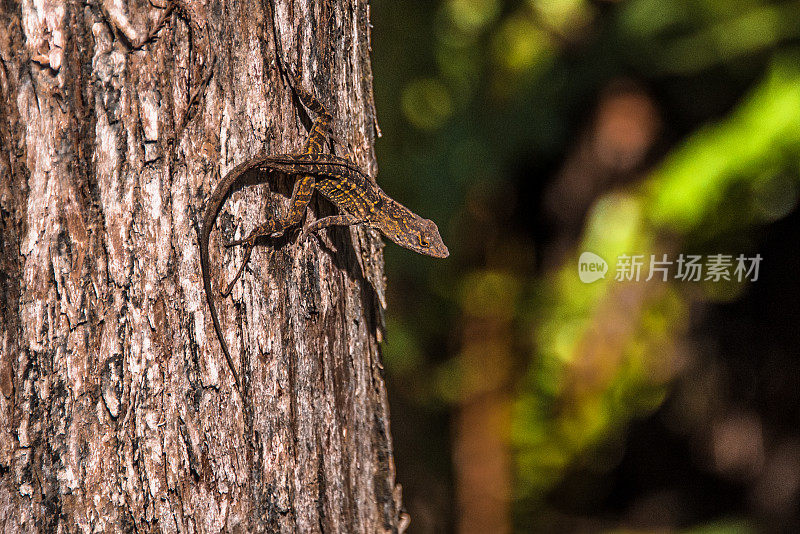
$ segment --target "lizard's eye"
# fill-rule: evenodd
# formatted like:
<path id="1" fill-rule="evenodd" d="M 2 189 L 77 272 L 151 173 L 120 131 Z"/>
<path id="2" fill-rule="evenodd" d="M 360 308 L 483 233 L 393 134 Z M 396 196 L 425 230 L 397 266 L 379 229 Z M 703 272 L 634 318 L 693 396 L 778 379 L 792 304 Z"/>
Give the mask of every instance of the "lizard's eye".
<path id="1" fill-rule="evenodd" d="M 424 237 L 420 236 L 419 239 L 420 245 L 423 247 L 427 248 L 430 244 Z"/>

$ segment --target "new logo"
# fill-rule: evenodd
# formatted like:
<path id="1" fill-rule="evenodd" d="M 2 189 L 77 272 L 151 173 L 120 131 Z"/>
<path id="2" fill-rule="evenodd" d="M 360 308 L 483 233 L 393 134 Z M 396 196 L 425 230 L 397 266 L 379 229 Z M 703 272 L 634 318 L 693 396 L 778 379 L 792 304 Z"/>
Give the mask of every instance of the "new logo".
<path id="1" fill-rule="evenodd" d="M 580 280 L 584 283 L 591 283 L 605 277 L 608 270 L 608 264 L 603 258 L 591 252 L 586 251 L 580 255 L 578 263 L 578 272 Z"/>

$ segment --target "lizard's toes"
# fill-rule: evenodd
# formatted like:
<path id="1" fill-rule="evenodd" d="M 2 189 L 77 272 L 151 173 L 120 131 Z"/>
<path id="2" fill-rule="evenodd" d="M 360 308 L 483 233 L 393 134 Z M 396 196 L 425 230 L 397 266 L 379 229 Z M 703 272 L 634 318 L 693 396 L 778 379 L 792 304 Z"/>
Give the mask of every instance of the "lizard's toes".
<path id="1" fill-rule="evenodd" d="M 230 248 L 236 246 L 246 245 L 252 247 L 255 241 L 255 237 L 251 236 L 244 239 L 239 240 L 235 240 L 231 242 L 222 245 L 226 248 Z"/>

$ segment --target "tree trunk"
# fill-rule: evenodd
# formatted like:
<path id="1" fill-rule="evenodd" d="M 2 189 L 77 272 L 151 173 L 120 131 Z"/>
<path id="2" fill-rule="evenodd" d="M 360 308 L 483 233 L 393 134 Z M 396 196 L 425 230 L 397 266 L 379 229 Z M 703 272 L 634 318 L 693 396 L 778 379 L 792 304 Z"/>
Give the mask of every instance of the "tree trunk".
<path id="1" fill-rule="evenodd" d="M 383 283 L 382 244 L 372 230 L 334 228 L 302 243 L 293 234 L 277 243 L 259 246 L 229 299 L 214 291 L 225 335 L 244 388 L 239 395 L 212 326 L 201 283 L 197 231 L 207 197 L 225 172 L 263 150 L 278 153 L 299 151 L 311 123 L 277 69 L 272 23 L 277 20 L 287 64 L 301 66 L 303 87 L 313 90 L 334 115 L 335 152 L 349 156 L 374 176 L 374 119 L 369 58 L 369 11 L 365 1 L 278 0 L 274 16 L 267 0 L 154 5 L 149 2 L 9 2 L 0 6 L 0 140 L 0 350 L 0 521 L 4 532 L 145 531 L 192 532 L 396 532 L 402 529 L 399 489 L 395 485 L 387 404 L 378 351 Z M 245 235 L 268 216 L 286 208 L 293 177 L 264 175 L 265 184 L 249 184 L 230 195 L 211 236 L 212 284 L 216 290 L 230 280 L 244 257 L 241 248 L 223 249 L 221 244 Z M 316 199 L 307 217 L 333 213 L 331 205 Z"/>

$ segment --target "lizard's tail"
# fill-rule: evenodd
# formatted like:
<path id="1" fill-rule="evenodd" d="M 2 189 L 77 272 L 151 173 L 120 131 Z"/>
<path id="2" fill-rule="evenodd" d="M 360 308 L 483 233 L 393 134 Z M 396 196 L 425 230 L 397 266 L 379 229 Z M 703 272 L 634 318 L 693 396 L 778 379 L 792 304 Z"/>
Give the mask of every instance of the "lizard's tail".
<path id="1" fill-rule="evenodd" d="M 237 389 L 241 395 L 242 389 L 240 380 L 222 332 L 217 310 L 214 302 L 211 284 L 211 278 L 209 266 L 209 240 L 211 229 L 222 204 L 215 206 L 210 202 L 205 215 L 201 232 L 200 241 L 200 259 L 202 276 L 206 299 L 209 307 L 214 328 L 221 347 L 236 384 Z"/>

